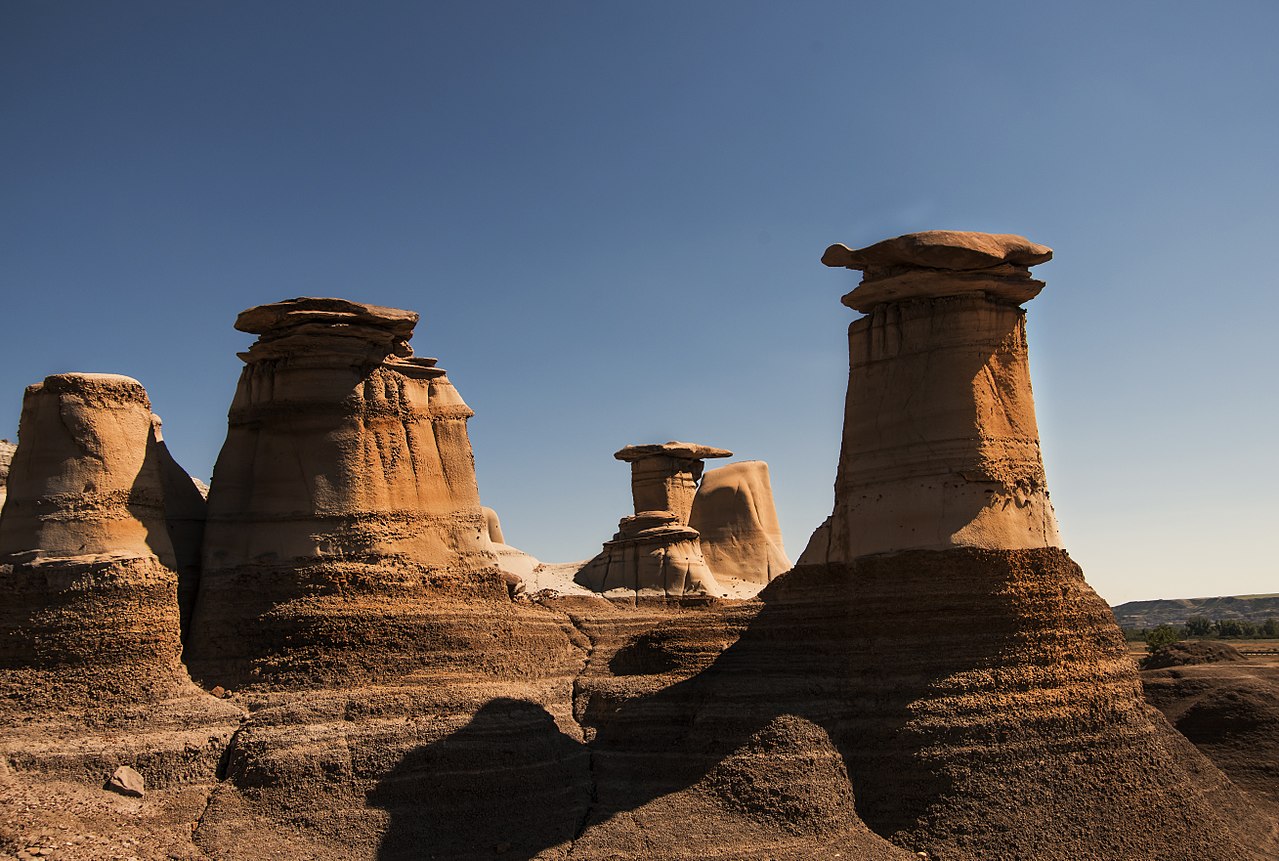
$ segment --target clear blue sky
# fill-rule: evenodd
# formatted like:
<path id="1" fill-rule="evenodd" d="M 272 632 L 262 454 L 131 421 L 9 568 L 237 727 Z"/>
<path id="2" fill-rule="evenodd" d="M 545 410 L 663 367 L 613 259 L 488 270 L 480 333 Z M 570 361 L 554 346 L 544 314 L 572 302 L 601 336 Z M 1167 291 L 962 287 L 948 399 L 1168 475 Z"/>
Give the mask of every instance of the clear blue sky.
<path id="1" fill-rule="evenodd" d="M 718 445 L 769 462 L 789 552 L 796 557 L 831 505 L 847 366 L 843 295 L 856 277 L 817 262 L 828 243 L 862 245 L 904 232 L 937 228 L 1022 233 L 1057 250 L 1037 271 L 1049 286 L 1029 307 L 1032 365 L 1049 481 L 1068 548 L 1107 600 L 1279 591 L 1273 540 L 1279 515 L 1277 288 L 1273 255 L 1279 225 L 1279 3 L 1263 2 L 940 3 L 752 2 L 5 2 L 0 8 L 0 270 L 3 292 L 0 435 L 15 435 L 23 387 L 55 371 L 125 372 L 146 384 L 176 457 L 196 476 L 210 477 L 247 337 L 231 329 L 241 308 L 298 295 L 334 295 L 421 311 L 415 349 L 438 358 L 478 415 L 470 422 L 482 495 L 501 515 L 508 540 L 550 562 L 589 557 L 629 511 L 628 468 L 610 457 L 621 445 L 674 438 Z"/>

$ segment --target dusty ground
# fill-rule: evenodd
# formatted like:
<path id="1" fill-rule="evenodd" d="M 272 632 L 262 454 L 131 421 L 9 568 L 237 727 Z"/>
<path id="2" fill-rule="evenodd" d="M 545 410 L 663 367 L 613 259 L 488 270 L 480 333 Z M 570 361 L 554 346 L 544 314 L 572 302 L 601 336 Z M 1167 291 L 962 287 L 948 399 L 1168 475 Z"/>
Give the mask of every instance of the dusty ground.
<path id="1" fill-rule="evenodd" d="M 1170 722 L 1238 785 L 1271 803 L 1279 803 L 1279 640 L 1237 641 L 1207 641 L 1208 643 L 1227 642 L 1243 657 L 1237 659 L 1145 670 L 1141 674 L 1146 699 L 1164 713 Z M 1145 648 L 1133 653 L 1138 659 L 1145 656 Z"/>

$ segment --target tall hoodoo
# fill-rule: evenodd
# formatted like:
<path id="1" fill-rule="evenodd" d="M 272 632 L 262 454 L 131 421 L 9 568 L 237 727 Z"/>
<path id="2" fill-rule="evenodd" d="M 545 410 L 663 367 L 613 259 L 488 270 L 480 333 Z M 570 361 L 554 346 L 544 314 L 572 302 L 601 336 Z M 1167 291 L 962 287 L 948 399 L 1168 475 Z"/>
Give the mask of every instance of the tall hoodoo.
<path id="1" fill-rule="evenodd" d="M 637 591 L 650 590 L 673 596 L 718 592 L 719 586 L 705 561 L 698 541 L 699 533 L 688 524 L 706 458 L 731 457 L 732 451 L 697 444 L 672 441 L 663 444 L 629 445 L 615 453 L 614 458 L 631 464 L 635 515 L 622 518 L 613 540 L 605 543 L 603 551 L 579 571 L 575 579 L 585 587 L 602 592 L 618 589 Z"/>
<path id="2" fill-rule="evenodd" d="M 847 653 L 840 661 L 843 685 L 832 736 L 852 740 L 842 751 L 863 821 L 896 843 L 948 858 L 1273 858 L 1273 838 L 1248 799 L 1144 703 L 1135 668 L 1114 618 L 1061 546 L 1045 485 L 1029 380 L 1022 304 L 1043 288 L 1027 271 L 1052 253 L 1018 236 L 936 231 L 899 237 L 854 252 L 838 244 L 827 249 L 822 262 L 864 271 L 863 282 L 842 301 L 867 315 L 849 326 L 850 377 L 833 516 L 815 535 L 796 568 L 763 593 L 775 616 L 816 633 L 825 624 Z"/>
<path id="3" fill-rule="evenodd" d="M 218 684 L 283 669 L 278 650 L 315 646 L 301 630 L 312 630 L 317 641 L 334 639 L 330 628 L 344 624 L 332 615 L 356 612 L 354 599 L 416 601 L 423 584 L 433 578 L 459 578 L 489 570 L 498 582 L 480 503 L 466 421 L 473 414 L 434 359 L 415 357 L 408 341 L 418 320 L 417 313 L 331 298 L 300 298 L 248 309 L 239 315 L 235 328 L 260 336 L 242 357 L 245 364 L 229 414 L 228 436 L 216 464 L 210 497 L 201 582 L 188 649 L 193 673 Z"/>
<path id="4" fill-rule="evenodd" d="M 1018 236 L 932 231 L 894 238 L 857 251 L 833 244 L 821 258 L 826 265 L 861 270 L 864 278 L 842 303 L 865 314 L 849 327 L 850 371 L 834 515 L 815 536 L 803 562 L 846 561 L 864 555 L 901 550 L 958 548 L 1019 549 L 1061 546 L 1046 486 L 1030 384 L 1024 311 L 1018 306 L 1038 294 L 1044 283 L 1030 277 L 1029 267 L 1051 259 L 1052 250 Z"/>

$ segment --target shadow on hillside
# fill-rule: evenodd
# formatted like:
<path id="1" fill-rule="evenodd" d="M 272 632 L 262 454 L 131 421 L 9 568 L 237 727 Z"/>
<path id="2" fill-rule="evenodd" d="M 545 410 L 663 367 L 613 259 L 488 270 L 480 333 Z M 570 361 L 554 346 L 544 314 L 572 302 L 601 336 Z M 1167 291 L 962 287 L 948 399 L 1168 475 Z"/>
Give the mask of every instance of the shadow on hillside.
<path id="1" fill-rule="evenodd" d="M 436 743 L 409 752 L 369 795 L 368 802 L 391 813 L 379 856 L 380 861 L 437 858 L 529 859 L 623 813 L 691 786 L 784 715 L 805 719 L 825 730 L 852 778 L 858 814 L 873 831 L 885 836 L 913 823 L 950 782 L 914 755 L 919 742 L 901 738 L 910 703 L 922 695 L 936 675 L 959 668 L 934 652 L 929 673 L 904 678 L 886 671 L 886 656 L 872 645 L 891 630 L 890 646 L 900 659 L 902 644 L 929 639 L 906 614 L 888 619 L 850 599 L 849 571 L 834 568 L 797 570 L 775 581 L 761 595 L 763 606 L 738 639 L 700 673 L 648 695 L 618 702 L 599 692 L 591 696 L 580 719 L 597 733 L 588 746 L 561 733 L 549 714 L 534 702 L 493 699 L 462 730 Z M 643 654 L 620 654 L 611 663 L 634 677 L 666 671 L 670 662 L 647 642 Z M 821 799 L 827 789 L 800 787 L 796 794 Z"/>

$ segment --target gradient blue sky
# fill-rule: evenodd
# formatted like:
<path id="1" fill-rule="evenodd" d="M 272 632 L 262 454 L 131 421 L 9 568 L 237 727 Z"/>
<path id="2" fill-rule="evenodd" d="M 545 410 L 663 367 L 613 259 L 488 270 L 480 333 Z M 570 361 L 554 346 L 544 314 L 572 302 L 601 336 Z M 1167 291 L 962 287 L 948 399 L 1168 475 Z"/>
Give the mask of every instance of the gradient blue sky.
<path id="1" fill-rule="evenodd" d="M 1032 369 L 1049 481 L 1069 551 L 1108 601 L 1279 591 L 1276 553 L 1279 399 L 1274 252 L 1279 220 L 1279 3 L 1265 2 L 877 3 L 827 2 L 468 2 L 6 2 L 0 9 L 0 261 L 5 326 L 0 374 L 0 435 L 15 437 L 23 386 L 59 371 L 131 374 L 147 386 L 175 456 L 195 475 L 209 478 L 248 336 L 231 329 L 241 308 L 298 295 L 333 295 L 418 310 L 417 353 L 437 356 L 469 403 L 481 495 L 500 513 L 508 540 L 550 562 L 589 557 L 630 509 L 627 467 L 610 457 L 623 444 L 676 438 L 718 445 L 769 463 L 789 552 L 796 557 L 831 505 L 847 367 L 845 329 L 853 314 L 838 303 L 857 277 L 817 262 L 828 243 L 862 245 L 905 232 L 937 228 L 1021 233 L 1055 248 L 1057 259 L 1035 270 L 1049 285 L 1029 307 Z"/>

